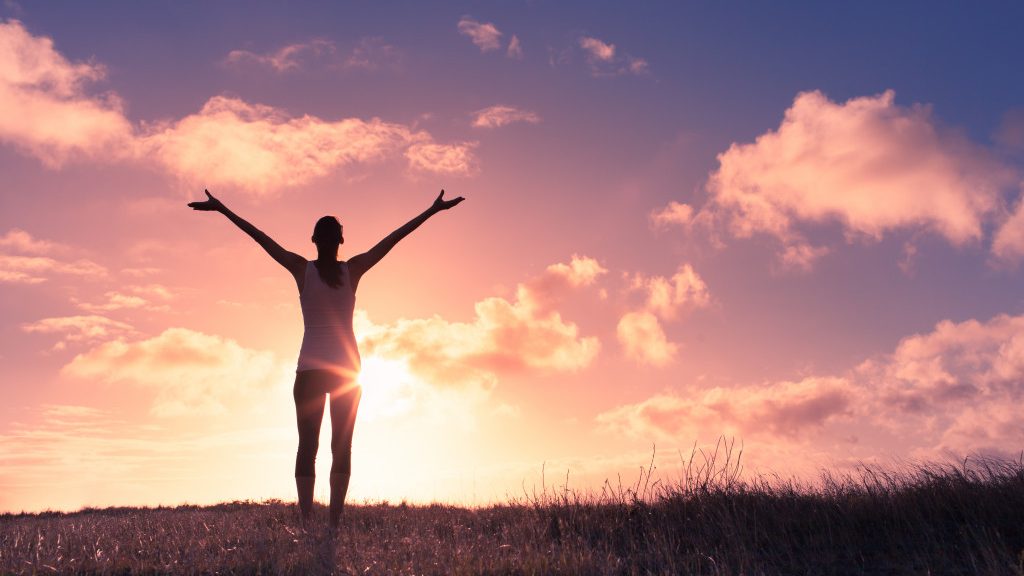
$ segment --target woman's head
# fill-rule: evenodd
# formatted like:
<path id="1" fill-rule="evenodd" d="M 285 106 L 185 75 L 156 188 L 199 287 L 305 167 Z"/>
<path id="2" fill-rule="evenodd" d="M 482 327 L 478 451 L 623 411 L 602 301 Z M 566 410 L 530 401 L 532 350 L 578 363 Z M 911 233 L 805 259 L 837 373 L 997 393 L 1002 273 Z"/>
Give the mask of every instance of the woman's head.
<path id="1" fill-rule="evenodd" d="M 312 238 L 312 242 L 316 244 L 319 249 L 335 249 L 344 242 L 342 231 L 342 226 L 336 217 L 332 216 L 324 216 L 317 221 L 314 227 Z"/>

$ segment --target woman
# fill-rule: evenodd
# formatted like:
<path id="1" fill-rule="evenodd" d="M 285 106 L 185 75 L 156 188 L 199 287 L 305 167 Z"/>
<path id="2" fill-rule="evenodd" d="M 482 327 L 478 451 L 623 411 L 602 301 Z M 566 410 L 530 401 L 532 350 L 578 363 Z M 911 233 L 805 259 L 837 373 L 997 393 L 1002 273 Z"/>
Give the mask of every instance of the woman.
<path id="1" fill-rule="evenodd" d="M 299 436 L 295 473 L 299 508 L 304 521 L 308 521 L 312 514 L 315 477 L 314 465 L 326 396 L 330 398 L 333 461 L 330 476 L 330 525 L 338 527 L 350 478 L 352 437 L 361 390 L 356 381 L 360 366 L 360 359 L 352 326 L 356 290 L 363 275 L 378 262 L 402 239 L 436 213 L 452 208 L 463 201 L 462 197 L 446 200 L 442 191 L 429 208 L 387 236 L 368 251 L 344 261 L 338 261 L 338 248 L 344 241 L 341 224 L 334 216 L 325 216 L 316 222 L 311 240 L 317 246 L 317 258 L 313 262 L 284 249 L 267 235 L 234 213 L 206 190 L 207 200 L 188 203 L 195 210 L 220 212 L 251 237 L 276 261 L 291 273 L 298 287 L 304 324 L 304 334 L 293 388 Z"/>

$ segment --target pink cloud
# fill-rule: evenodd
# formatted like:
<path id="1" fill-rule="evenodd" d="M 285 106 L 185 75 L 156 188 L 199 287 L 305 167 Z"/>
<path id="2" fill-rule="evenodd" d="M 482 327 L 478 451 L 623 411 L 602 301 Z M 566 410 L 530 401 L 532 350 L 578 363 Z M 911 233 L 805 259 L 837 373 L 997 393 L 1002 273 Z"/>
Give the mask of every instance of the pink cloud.
<path id="1" fill-rule="evenodd" d="M 17 228 L 13 228 L 0 237 L 0 249 L 26 254 L 32 254 L 37 255 L 48 254 L 64 248 L 55 242 L 37 239 L 27 232 Z"/>
<path id="2" fill-rule="evenodd" d="M 688 263 L 680 266 L 675 274 L 670 278 L 658 276 L 647 277 L 639 274 L 634 275 L 631 280 L 631 288 L 646 293 L 645 309 L 664 319 L 673 319 L 682 311 L 706 307 L 711 304 L 711 296 L 708 287 L 703 280 Z"/>
<path id="3" fill-rule="evenodd" d="M 616 49 L 614 44 L 606 43 L 596 38 L 590 37 L 582 37 L 578 40 L 580 46 L 592 59 L 604 62 L 611 62 L 615 59 Z"/>
<path id="4" fill-rule="evenodd" d="M 210 187 L 237 186 L 257 194 L 266 194 L 281 188 L 299 185 L 350 163 L 376 161 L 401 148 L 413 136 L 407 127 L 378 120 L 345 119 L 333 122 L 310 116 L 292 117 L 275 108 L 218 96 L 209 100 L 200 112 L 177 121 L 150 126 L 142 143 L 168 171 L 187 180 L 208 182 Z"/>
<path id="5" fill-rule="evenodd" d="M 80 315 L 72 316 L 46 318 L 20 326 L 24 332 L 55 335 L 59 337 L 56 348 L 63 349 L 69 344 L 91 342 L 112 339 L 133 334 L 135 330 L 128 324 L 98 315 Z"/>
<path id="6" fill-rule="evenodd" d="M 500 105 L 496 105 L 477 111 L 472 126 L 482 128 L 492 128 L 501 127 L 510 124 L 520 122 L 535 124 L 540 122 L 540 117 L 535 113 L 517 108 L 512 106 Z"/>
<path id="7" fill-rule="evenodd" d="M 13 144 L 38 158 L 48 166 L 56 167 L 73 158 L 113 157 L 120 158 L 132 155 L 132 127 L 124 116 L 120 102 L 115 95 L 87 95 L 85 85 L 103 78 L 106 72 L 102 66 L 92 63 L 71 63 L 56 51 L 50 38 L 32 36 L 18 20 L 0 22 L 0 140 Z"/>
<path id="8" fill-rule="evenodd" d="M 314 39 L 306 42 L 291 44 L 269 53 L 259 54 L 245 50 L 231 50 L 225 60 L 227 64 L 236 65 L 250 63 L 268 67 L 278 72 L 284 72 L 296 69 L 306 60 L 333 54 L 338 50 L 333 41 L 322 39 Z"/>
<path id="9" fill-rule="evenodd" d="M 605 42 L 595 37 L 584 36 L 579 38 L 578 43 L 594 76 L 614 76 L 627 74 L 638 75 L 646 74 L 649 70 L 649 65 L 646 60 L 628 55 L 621 55 L 614 44 Z"/>
<path id="10" fill-rule="evenodd" d="M 687 204 L 674 201 L 670 201 L 663 209 L 653 211 L 650 215 L 651 224 L 659 228 L 666 228 L 670 226 L 679 226 L 687 229 L 692 223 L 694 216 L 694 211 L 693 207 Z"/>
<path id="11" fill-rule="evenodd" d="M 837 223 L 850 238 L 878 239 L 895 230 L 928 230 L 957 246 L 982 239 L 984 222 L 1001 211 L 1001 191 L 1016 179 L 1014 173 L 997 162 L 988 151 L 937 125 L 926 106 L 903 107 L 896 105 L 892 91 L 835 104 L 818 91 L 798 94 L 778 129 L 761 135 L 753 143 L 735 144 L 718 156 L 719 168 L 711 174 L 707 187 L 712 197 L 705 209 L 727 222 L 733 236 L 744 238 L 760 233 L 775 237 L 783 244 L 782 262 L 807 269 L 825 250 L 808 245 L 800 229 L 806 224 Z"/>
<path id="12" fill-rule="evenodd" d="M 44 275 L 59 273 L 91 278 L 105 277 L 108 271 L 103 267 L 85 259 L 68 262 L 63 262 L 47 257 L 36 257 L 0 255 L 0 272 L 16 275 L 22 275 L 30 279 L 30 283 L 45 281 Z"/>
<path id="13" fill-rule="evenodd" d="M 474 19 L 464 15 L 459 21 L 457 26 L 460 33 L 470 38 L 473 43 L 483 52 L 498 50 L 500 47 L 500 41 L 502 34 L 493 23 L 482 23 Z"/>
<path id="14" fill-rule="evenodd" d="M 553 371 L 577 371 L 589 365 L 598 354 L 600 343 L 596 337 L 581 335 L 576 325 L 563 319 L 555 305 L 583 287 L 591 286 L 604 271 L 595 260 L 575 255 L 570 263 L 550 265 L 544 273 L 519 285 L 514 301 L 492 296 L 474 304 L 475 316 L 471 322 L 450 322 L 439 317 L 398 321 L 388 325 L 377 325 L 365 320 L 360 350 L 365 354 L 401 359 L 413 370 L 428 380 L 442 385 L 464 383 L 494 383 L 502 373 L 528 370 Z"/>
<path id="15" fill-rule="evenodd" d="M 892 353 L 870 358 L 842 374 L 809 376 L 793 381 L 773 381 L 746 385 L 704 387 L 697 385 L 664 393 L 607 410 L 596 418 L 602 428 L 650 440 L 692 442 L 698 438 L 733 436 L 743 439 L 753 453 L 765 446 L 783 447 L 796 458 L 810 451 L 840 460 L 887 455 L 928 459 L 979 452 L 1004 456 L 1018 453 L 1024 438 L 1024 427 L 1014 411 L 1024 399 L 1024 316 L 999 315 L 987 321 L 940 322 L 929 332 L 904 337 Z"/>
<path id="16" fill-rule="evenodd" d="M 992 247 L 992 252 L 996 259 L 1004 262 L 1017 263 L 1024 254 L 1024 184 L 1021 188 L 1022 193 L 1018 200 L 1017 204 L 1010 215 L 1001 224 L 997 229 L 994 236 Z"/>
<path id="17" fill-rule="evenodd" d="M 401 52 L 394 46 L 389 44 L 379 37 L 367 37 L 361 39 L 352 50 L 344 62 L 343 67 L 352 69 L 375 70 L 381 68 L 396 67 L 400 65 L 402 58 Z"/>
<path id="18" fill-rule="evenodd" d="M 414 138 L 415 142 L 406 149 L 405 156 L 411 169 L 436 173 L 466 176 L 473 174 L 476 170 L 476 161 L 472 151 L 477 146 L 477 142 L 465 142 L 454 144 L 439 144 L 434 142 L 429 138 Z"/>
<path id="19" fill-rule="evenodd" d="M 71 63 L 56 51 L 50 38 L 31 36 L 17 20 L 0 24 L 0 139 L 22 148 L 52 168 L 78 156 L 97 160 L 151 163 L 188 182 L 200 181 L 212 187 L 234 187 L 260 196 L 301 184 L 352 164 L 374 162 L 404 154 L 411 170 L 468 176 L 474 172 L 473 142 L 447 144 L 435 142 L 429 133 L 401 124 L 351 118 L 332 121 L 307 115 L 295 117 L 280 109 L 224 96 L 211 97 L 199 112 L 177 120 L 145 123 L 136 128 L 124 117 L 116 95 L 88 96 L 82 86 L 103 77 L 103 68 L 96 64 Z M 234 53 L 233 60 L 257 60 L 282 71 L 294 68 L 303 54 L 328 51 L 332 46 L 324 40 L 286 47 L 270 55 Z M 387 51 L 385 44 L 360 44 L 357 66 L 371 66 L 370 58 Z M 8 281 L 34 281 L 32 276 L 8 271 L 0 275 Z"/>
<path id="20" fill-rule="evenodd" d="M 516 35 L 512 35 L 506 51 L 506 57 L 514 59 L 523 59 L 523 51 L 520 40 Z"/>
<path id="21" fill-rule="evenodd" d="M 695 438 L 699 435 L 724 435 L 750 439 L 781 436 L 790 437 L 814 428 L 820 428 L 829 421 L 850 414 L 857 393 L 849 382 L 841 378 L 807 378 L 796 382 L 779 382 L 766 386 L 755 386 L 729 389 L 717 387 L 684 395 L 673 392 L 662 393 L 635 404 L 624 405 L 599 415 L 596 420 L 602 426 L 638 437 L 668 439 Z"/>
<path id="22" fill-rule="evenodd" d="M 678 349 L 677 345 L 668 341 L 667 337 L 657 318 L 653 313 L 645 311 L 635 311 L 624 314 L 619 320 L 616 330 L 617 337 L 627 357 L 637 362 L 658 367 L 664 367 L 673 361 Z"/>
<path id="23" fill-rule="evenodd" d="M 293 378 L 294 366 L 281 361 L 273 353 L 245 348 L 233 340 L 183 328 L 170 328 L 156 336 L 142 340 L 119 339 L 107 341 L 78 355 L 62 369 L 62 374 L 79 379 L 110 384 L 126 384 L 156 391 L 151 412 L 160 417 L 188 416 L 225 413 L 230 405 L 249 402 L 256 394 L 273 388 L 286 386 Z"/>

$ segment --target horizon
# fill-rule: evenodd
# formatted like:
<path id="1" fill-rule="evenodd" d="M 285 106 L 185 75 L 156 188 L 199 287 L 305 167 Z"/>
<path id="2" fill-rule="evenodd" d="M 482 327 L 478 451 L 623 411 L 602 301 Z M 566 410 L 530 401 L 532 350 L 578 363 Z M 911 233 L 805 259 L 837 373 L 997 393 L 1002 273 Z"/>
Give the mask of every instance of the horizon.
<path id="1" fill-rule="evenodd" d="M 541 483 L 594 491 L 655 462 L 654 478 L 675 479 L 692 447 L 709 450 L 723 437 L 743 446 L 744 472 L 814 480 L 819 471 L 908 462 L 1017 457 L 1024 449 L 1024 427 L 1015 408 L 1024 398 L 1024 175 L 1024 79 L 1013 73 L 1024 39 L 1015 28 L 1024 7 L 992 4 L 966 10 L 930 3 L 842 6 L 592 6 L 583 2 L 501 4 L 200 3 L 37 6 L 6 0 L 0 8 L 0 325 L 0 513 L 294 498 L 295 418 L 291 392 L 303 329 L 297 291 L 288 274 L 226 220 L 186 208 L 207 189 L 287 249 L 312 259 L 312 224 L 323 215 L 336 215 L 344 226 L 343 260 L 360 253 L 428 207 L 440 190 L 467 201 L 423 224 L 362 278 L 354 323 L 363 359 L 350 500 L 485 505 Z M 316 499 L 325 501 L 330 425 L 321 430 Z"/>

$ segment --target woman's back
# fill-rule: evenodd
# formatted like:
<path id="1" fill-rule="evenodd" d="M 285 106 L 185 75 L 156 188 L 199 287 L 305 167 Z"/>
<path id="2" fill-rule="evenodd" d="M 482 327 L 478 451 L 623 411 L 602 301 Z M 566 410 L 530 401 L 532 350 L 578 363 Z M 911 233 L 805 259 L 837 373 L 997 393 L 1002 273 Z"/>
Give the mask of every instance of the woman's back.
<path id="1" fill-rule="evenodd" d="M 347 262 L 338 262 L 341 272 L 341 286 L 330 287 L 321 277 L 315 263 L 311 260 L 306 267 L 300 301 L 303 316 L 304 334 L 300 351 L 297 370 L 310 370 L 325 369 L 358 374 L 360 360 L 352 325 L 355 302 L 355 298 Z"/>

